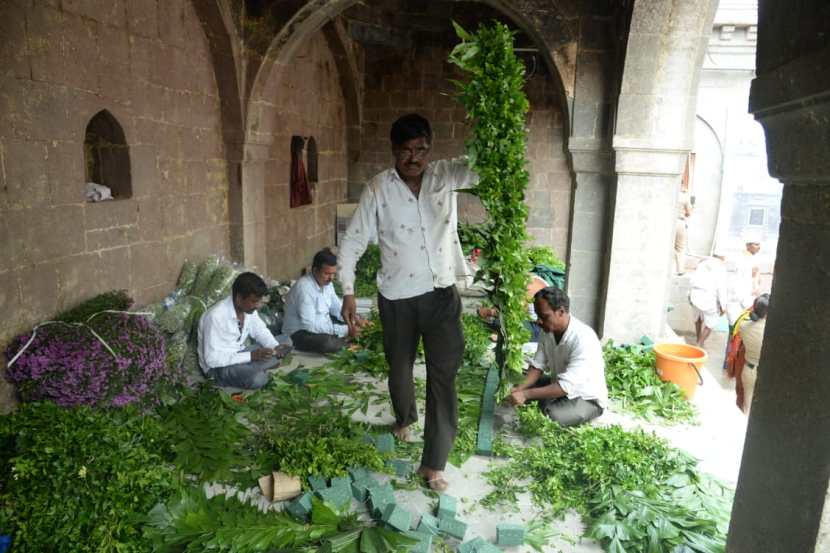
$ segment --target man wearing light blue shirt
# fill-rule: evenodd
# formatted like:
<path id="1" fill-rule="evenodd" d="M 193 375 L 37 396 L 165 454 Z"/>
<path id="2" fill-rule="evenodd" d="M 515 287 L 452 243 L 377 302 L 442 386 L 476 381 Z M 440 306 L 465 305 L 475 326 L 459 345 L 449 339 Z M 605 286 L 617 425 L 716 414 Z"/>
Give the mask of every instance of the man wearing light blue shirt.
<path id="1" fill-rule="evenodd" d="M 357 325 L 351 333 L 348 326 L 340 319 L 342 303 L 335 292 L 332 282 L 336 274 L 337 258 L 327 247 L 314 255 L 311 273 L 303 276 L 293 285 L 286 298 L 283 332 L 290 336 L 295 347 L 299 350 L 325 354 L 339 351 L 346 345 L 349 336 L 355 336 L 360 329 Z"/>

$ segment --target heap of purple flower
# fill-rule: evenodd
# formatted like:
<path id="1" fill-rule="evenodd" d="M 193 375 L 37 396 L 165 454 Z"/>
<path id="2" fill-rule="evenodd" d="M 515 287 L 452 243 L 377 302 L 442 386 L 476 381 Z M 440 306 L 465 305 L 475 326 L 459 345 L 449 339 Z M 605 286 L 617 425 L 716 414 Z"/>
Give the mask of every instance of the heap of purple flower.
<path id="1" fill-rule="evenodd" d="M 16 386 L 21 399 L 28 401 L 48 399 L 62 406 L 88 405 L 117 407 L 151 398 L 167 373 L 164 339 L 159 330 L 146 317 L 124 313 L 105 313 L 97 315 L 85 324 L 47 324 L 36 329 L 35 337 L 26 349 L 6 371 L 7 379 Z M 31 338 L 32 332 L 14 338 L 5 351 L 9 362 Z M 111 352 L 101 340 L 109 346 Z"/>

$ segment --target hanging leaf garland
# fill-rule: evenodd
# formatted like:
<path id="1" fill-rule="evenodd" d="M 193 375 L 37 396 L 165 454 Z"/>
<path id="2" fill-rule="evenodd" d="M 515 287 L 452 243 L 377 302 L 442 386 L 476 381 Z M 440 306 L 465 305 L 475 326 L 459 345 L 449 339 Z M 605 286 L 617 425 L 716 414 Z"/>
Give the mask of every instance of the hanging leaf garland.
<path id="1" fill-rule="evenodd" d="M 524 67 L 513 51 L 513 33 L 503 23 L 495 22 L 471 34 L 453 22 L 461 42 L 454 49 L 448 59 L 471 76 L 467 82 L 456 82 L 459 100 L 466 110 L 468 119 L 473 122 L 472 136 L 466 143 L 469 164 L 479 177 L 479 183 L 467 192 L 479 197 L 489 216 L 488 241 L 485 252 L 486 261 L 482 264 L 483 278 L 493 286 L 490 299 L 500 310 L 502 339 L 500 360 L 503 377 L 510 373 L 520 374 L 523 367 L 521 347 L 528 337 L 522 322 L 527 318 L 526 288 L 528 280 L 529 262 L 525 251 L 527 210 L 524 197 L 528 181 L 526 166 L 526 133 L 525 122 L 529 104 L 524 91 L 525 80 Z"/>

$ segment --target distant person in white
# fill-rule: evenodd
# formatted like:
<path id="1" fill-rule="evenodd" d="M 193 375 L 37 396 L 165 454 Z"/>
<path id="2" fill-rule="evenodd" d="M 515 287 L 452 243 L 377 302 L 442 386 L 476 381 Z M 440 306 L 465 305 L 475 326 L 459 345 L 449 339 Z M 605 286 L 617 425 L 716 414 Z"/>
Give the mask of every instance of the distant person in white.
<path id="1" fill-rule="evenodd" d="M 361 319 L 352 329 L 341 319 L 342 302 L 336 294 L 332 283 L 336 275 L 337 267 L 337 257 L 327 247 L 314 255 L 311 273 L 301 277 L 290 290 L 286 298 L 283 332 L 291 338 L 295 348 L 299 350 L 325 354 L 339 351 L 348 343 L 348 337 L 356 337 L 364 325 Z"/>
<path id="2" fill-rule="evenodd" d="M 513 389 L 509 397 L 511 404 L 518 406 L 530 400 L 538 401 L 540 409 L 556 422 L 565 427 L 580 425 L 601 415 L 607 406 L 608 396 L 601 345 L 595 331 L 569 313 L 569 298 L 565 292 L 555 287 L 547 287 L 537 292 L 534 297 L 534 307 L 543 332 L 540 336 L 536 354 L 530 365 L 525 381 Z"/>
<path id="3" fill-rule="evenodd" d="M 690 278 L 690 285 L 689 300 L 692 307 L 696 333 L 696 345 L 702 348 L 712 329 L 717 325 L 720 318 L 725 312 L 728 296 L 728 278 L 725 262 L 725 253 L 718 247 L 711 258 L 706 259 L 699 264 Z"/>
<path id="4" fill-rule="evenodd" d="M 239 275 L 232 284 L 232 294 L 212 307 L 201 317 L 198 329 L 198 347 L 199 363 L 204 374 L 221 386 L 249 389 L 262 388 L 268 381 L 267 370 L 279 365 L 281 359 L 290 349 L 290 344 L 280 345 L 256 312 L 267 292 L 267 285 L 257 274 L 247 272 Z M 249 337 L 258 343 L 259 347 L 245 347 Z"/>

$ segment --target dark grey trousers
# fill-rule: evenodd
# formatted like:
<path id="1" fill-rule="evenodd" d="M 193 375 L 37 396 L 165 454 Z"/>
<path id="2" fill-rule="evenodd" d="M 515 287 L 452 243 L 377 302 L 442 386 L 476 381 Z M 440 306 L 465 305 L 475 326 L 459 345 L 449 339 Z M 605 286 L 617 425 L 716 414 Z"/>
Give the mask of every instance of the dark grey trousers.
<path id="1" fill-rule="evenodd" d="M 562 397 L 557 399 L 539 400 L 539 407 L 549 418 L 558 423 L 563 427 L 567 427 L 580 425 L 600 416 L 604 411 L 595 401 L 578 398 L 570 399 L 566 397 Z M 551 384 L 552 380 L 549 376 L 543 375 L 536 383 L 533 387 L 543 387 Z"/>
<path id="2" fill-rule="evenodd" d="M 300 330 L 290 335 L 295 348 L 301 351 L 311 352 L 325 354 L 338 352 L 345 347 L 347 343 L 346 339 L 328 334 L 314 333 L 304 330 Z"/>
<path id="3" fill-rule="evenodd" d="M 215 381 L 217 385 L 245 389 L 257 389 L 263 387 L 268 383 L 269 377 L 267 370 L 275 367 L 280 364 L 281 359 L 274 357 L 259 361 L 255 361 L 214 368 L 209 372 L 209 376 Z"/>
<path id="4" fill-rule="evenodd" d="M 423 337 L 427 374 L 427 386 L 422 465 L 435 470 L 443 470 L 457 433 L 458 411 L 455 378 L 463 359 L 464 339 L 461 321 L 461 300 L 454 285 L 411 298 L 391 301 L 378 294 L 379 313 L 383 328 L 385 356 L 390 369 L 388 382 L 396 423 L 400 426 L 406 426 L 418 421 L 413 371 L 419 339 Z"/>

